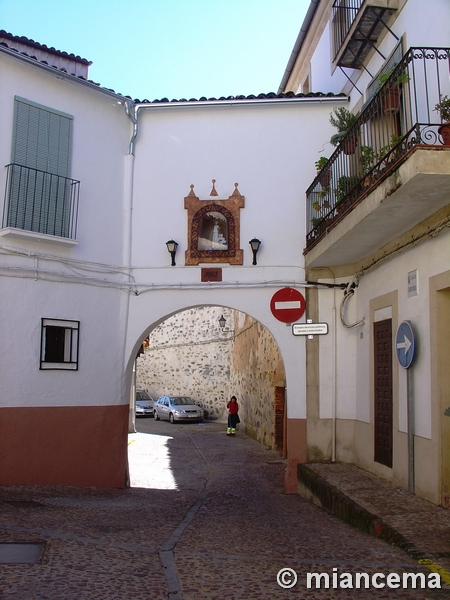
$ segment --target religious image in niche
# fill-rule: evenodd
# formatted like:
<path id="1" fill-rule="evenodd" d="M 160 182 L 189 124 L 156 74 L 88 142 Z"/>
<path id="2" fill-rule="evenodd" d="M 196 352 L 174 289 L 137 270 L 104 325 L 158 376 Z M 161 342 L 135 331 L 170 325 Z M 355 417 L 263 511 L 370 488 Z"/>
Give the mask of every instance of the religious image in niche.
<path id="1" fill-rule="evenodd" d="M 218 212 L 214 211 L 205 214 L 201 219 L 199 224 L 198 241 L 198 251 L 221 251 L 228 250 L 228 235 L 227 220 L 225 216 Z"/>

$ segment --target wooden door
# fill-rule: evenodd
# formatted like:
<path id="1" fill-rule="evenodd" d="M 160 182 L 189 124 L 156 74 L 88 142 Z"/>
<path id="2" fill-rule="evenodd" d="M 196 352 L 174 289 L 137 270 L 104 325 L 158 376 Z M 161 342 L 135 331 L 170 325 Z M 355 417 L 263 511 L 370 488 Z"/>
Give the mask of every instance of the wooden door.
<path id="1" fill-rule="evenodd" d="M 374 459 L 375 461 L 392 468 L 393 445 L 393 401 L 392 368 L 392 321 L 390 319 L 374 323 L 374 390 L 375 408 L 374 413 L 375 435 L 375 444 Z"/>

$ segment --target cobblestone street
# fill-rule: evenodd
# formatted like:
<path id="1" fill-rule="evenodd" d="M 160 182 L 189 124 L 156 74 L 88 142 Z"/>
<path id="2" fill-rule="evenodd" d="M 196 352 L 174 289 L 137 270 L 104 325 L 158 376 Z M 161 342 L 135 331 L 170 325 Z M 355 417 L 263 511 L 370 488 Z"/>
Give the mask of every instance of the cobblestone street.
<path id="1" fill-rule="evenodd" d="M 284 462 L 278 453 L 270 451 L 240 432 L 234 437 L 226 437 L 223 423 L 177 424 L 140 419 L 137 423 L 138 432 L 129 436 L 131 489 L 0 487 L 0 542 L 46 542 L 42 560 L 36 564 L 0 564 L 0 598 L 7 600 L 90 600 L 94 599 L 149 600 L 177 599 L 192 600 L 319 598 L 412 598 L 420 600 L 448 597 L 448 589 L 401 589 L 382 588 L 354 589 L 333 588 L 333 572 L 337 581 L 342 573 L 382 574 L 410 572 L 429 574 L 404 552 L 343 523 L 298 496 L 283 494 Z M 307 589 L 308 572 L 327 573 L 330 578 L 330 589 Z M 277 573 L 287 567 L 298 575 L 297 583 L 289 590 L 277 584 Z"/>

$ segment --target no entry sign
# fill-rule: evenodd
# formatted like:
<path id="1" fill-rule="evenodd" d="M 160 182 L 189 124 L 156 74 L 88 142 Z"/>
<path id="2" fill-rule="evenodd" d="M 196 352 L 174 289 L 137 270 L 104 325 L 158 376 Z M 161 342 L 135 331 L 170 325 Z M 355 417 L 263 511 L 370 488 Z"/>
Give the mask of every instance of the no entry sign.
<path id="1" fill-rule="evenodd" d="M 306 303 L 305 299 L 301 293 L 295 289 L 291 288 L 284 288 L 277 291 L 273 296 L 270 303 L 270 309 L 275 318 L 284 323 L 291 323 L 296 321 L 301 318 L 306 308 Z"/>

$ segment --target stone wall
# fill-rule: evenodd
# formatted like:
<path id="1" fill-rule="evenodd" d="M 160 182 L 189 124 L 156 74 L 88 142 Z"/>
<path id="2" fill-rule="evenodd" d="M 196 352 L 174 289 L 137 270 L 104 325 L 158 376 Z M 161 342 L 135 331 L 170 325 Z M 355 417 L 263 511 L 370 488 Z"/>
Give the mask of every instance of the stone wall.
<path id="1" fill-rule="evenodd" d="M 232 337 L 227 330 L 233 329 L 234 312 L 220 307 L 205 307 L 201 309 L 193 309 L 176 314 L 154 329 L 149 338 L 149 346 L 137 361 L 137 388 L 146 390 L 155 399 L 163 395 L 186 395 L 191 397 L 208 412 L 208 418 L 226 420 L 226 402 L 230 392 L 230 375 L 232 347 Z M 219 319 L 223 313 L 226 320 L 226 331 L 222 330 L 219 325 Z"/>
<path id="2" fill-rule="evenodd" d="M 246 433 L 268 447 L 273 449 L 275 440 L 274 435 L 275 424 L 274 413 L 276 386 L 285 388 L 286 382 L 283 362 L 278 347 L 269 331 L 258 322 L 243 313 L 237 313 L 235 321 L 235 339 L 232 357 L 231 374 L 231 386 L 239 401 L 241 419 L 245 425 Z"/>
<path id="3" fill-rule="evenodd" d="M 274 407 L 276 386 L 285 387 L 285 376 L 284 367 L 278 347 L 269 331 L 248 315 L 221 307 L 205 307 L 178 313 L 154 329 L 149 338 L 148 348 L 137 360 L 136 368 L 137 388 L 146 390 L 156 399 L 162 395 L 188 395 L 206 410 L 209 418 L 225 422 L 227 418 L 226 404 L 231 395 L 235 394 L 240 405 L 241 429 L 268 447 L 274 448 Z M 223 329 L 218 325 L 222 314 L 227 322 Z"/>

